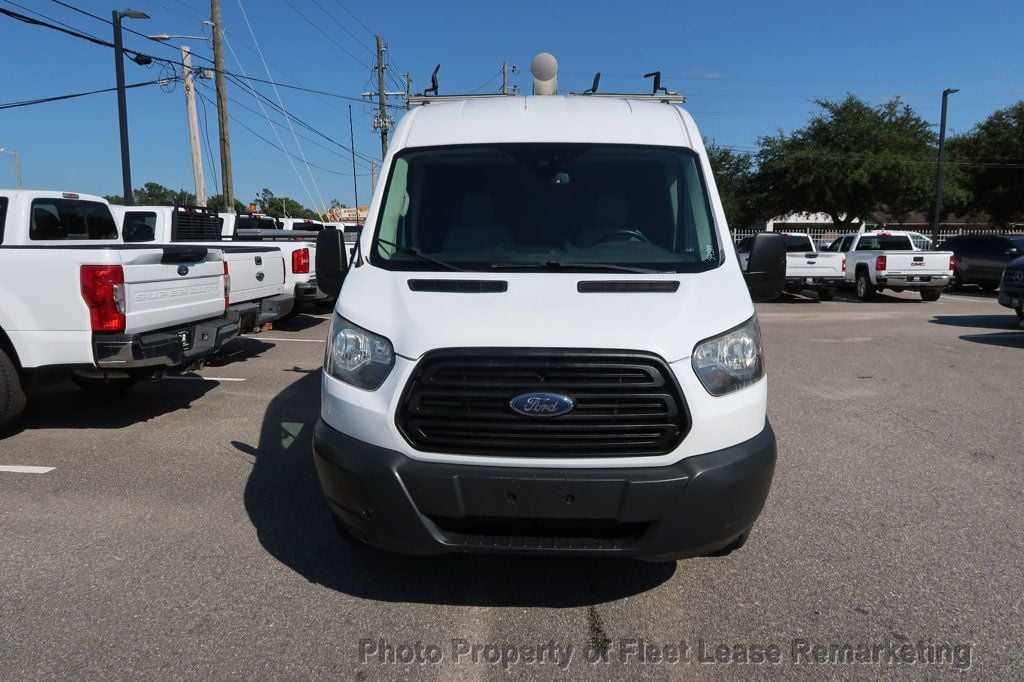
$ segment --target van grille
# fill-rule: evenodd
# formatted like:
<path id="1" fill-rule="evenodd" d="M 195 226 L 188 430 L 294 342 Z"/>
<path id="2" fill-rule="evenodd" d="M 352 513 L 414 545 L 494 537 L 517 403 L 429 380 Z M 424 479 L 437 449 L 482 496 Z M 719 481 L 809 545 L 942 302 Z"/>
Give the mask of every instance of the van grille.
<path id="1" fill-rule="evenodd" d="M 445 453 L 539 458 L 550 457 L 629 457 L 662 455 L 672 451 L 689 431 L 690 423 L 687 407 L 669 366 L 657 356 L 637 352 L 515 349 L 452 349 L 428 354 L 414 371 L 400 402 L 396 422 L 407 441 L 418 450 Z M 550 392 L 566 394 L 576 403 L 569 413 L 555 417 L 529 417 L 514 412 L 509 405 L 513 398 L 527 392 Z"/>

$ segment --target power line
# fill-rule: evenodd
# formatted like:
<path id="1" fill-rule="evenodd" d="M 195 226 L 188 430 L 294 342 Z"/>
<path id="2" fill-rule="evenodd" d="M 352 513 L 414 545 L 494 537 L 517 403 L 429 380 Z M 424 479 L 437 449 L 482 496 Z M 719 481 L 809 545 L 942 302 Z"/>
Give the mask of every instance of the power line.
<path id="1" fill-rule="evenodd" d="M 318 8 L 346 33 L 358 44 L 368 51 L 372 55 L 374 50 L 364 43 L 353 33 L 332 15 L 327 9 L 322 6 L 318 0 L 311 0 Z"/>
<path id="2" fill-rule="evenodd" d="M 376 34 L 370 29 L 360 19 L 339 0 L 334 1 L 359 24 L 362 28 L 366 30 L 368 34 L 373 38 Z"/>
<path id="3" fill-rule="evenodd" d="M 0 103 L 0 110 L 16 108 L 27 106 L 82 97 L 90 95 L 117 91 L 116 87 L 108 88 L 56 96 L 11 102 L 4 103 Z M 126 89 L 136 88 L 156 84 L 165 84 L 168 78 L 126 85 Z"/>
<path id="4" fill-rule="evenodd" d="M 312 26 L 332 43 L 358 63 L 365 68 L 370 68 L 368 64 L 363 63 L 359 58 L 338 42 L 335 39 L 307 17 L 289 0 L 282 0 L 286 4 L 300 16 L 305 21 Z"/>
<path id="5" fill-rule="evenodd" d="M 215 157 L 213 153 L 209 135 L 209 127 L 206 103 L 205 99 L 200 98 L 200 103 L 203 110 L 203 130 L 207 152 L 213 173 L 214 177 L 214 186 L 220 186 L 220 184 Z"/>
<path id="6" fill-rule="evenodd" d="M 663 80 L 695 81 L 704 82 L 725 82 L 779 84 L 831 84 L 835 85 L 854 84 L 905 84 L 967 82 L 1001 81 L 1024 80 L 1024 76 L 1007 76 L 925 79 L 894 79 L 890 80 L 882 79 L 851 79 L 847 80 L 825 79 L 769 79 L 735 78 L 712 76 L 684 76 L 663 74 Z M 607 78 L 640 80 L 640 74 L 602 73 L 602 78 Z M 593 77 L 593 73 L 575 72 L 562 72 L 566 75 Z"/>
<path id="7" fill-rule="evenodd" d="M 299 160 L 299 157 L 293 155 L 285 149 L 277 145 L 239 120 L 235 117 L 229 114 L 229 118 L 234 122 L 273 148 L 294 158 Z M 310 166 L 319 170 L 336 175 L 351 177 L 351 173 L 347 173 L 322 167 L 315 164 L 309 163 Z M 197 93 L 201 99 L 206 100 L 206 95 L 198 91 Z M 366 177 L 366 174 L 361 174 L 360 177 Z M 215 103 L 210 102 L 211 106 Z"/>

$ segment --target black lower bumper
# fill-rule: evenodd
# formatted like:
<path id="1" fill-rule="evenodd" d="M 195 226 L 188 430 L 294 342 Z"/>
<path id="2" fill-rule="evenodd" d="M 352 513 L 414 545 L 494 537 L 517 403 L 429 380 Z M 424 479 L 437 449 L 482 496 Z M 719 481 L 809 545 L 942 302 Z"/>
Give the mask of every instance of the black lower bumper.
<path id="1" fill-rule="evenodd" d="M 265 298 L 258 301 L 235 304 L 231 305 L 226 312 L 226 317 L 237 324 L 242 334 L 251 333 L 257 331 L 265 324 L 282 318 L 292 311 L 296 302 L 295 297 L 289 294 L 282 294 L 277 296 Z"/>
<path id="2" fill-rule="evenodd" d="M 92 340 L 96 366 L 105 370 L 127 370 L 145 368 L 174 368 L 188 365 L 218 350 L 228 341 L 238 335 L 239 328 L 236 322 L 227 317 L 195 323 L 178 328 L 140 334 L 94 334 Z"/>
<path id="3" fill-rule="evenodd" d="M 309 302 L 314 301 L 317 297 L 319 292 L 316 280 L 313 279 L 308 282 L 300 283 L 296 283 L 294 293 L 294 295 L 296 302 Z"/>
<path id="4" fill-rule="evenodd" d="M 776 457 L 775 436 L 768 422 L 758 436 L 741 444 L 712 453 L 690 457 L 670 466 L 615 469 L 551 469 L 427 463 L 351 438 L 318 419 L 314 436 L 314 459 L 322 486 L 335 518 L 356 537 L 386 550 L 421 555 L 455 552 L 489 552 L 547 554 L 587 554 L 667 560 L 703 555 L 721 549 L 750 529 L 763 508 L 772 479 Z"/>

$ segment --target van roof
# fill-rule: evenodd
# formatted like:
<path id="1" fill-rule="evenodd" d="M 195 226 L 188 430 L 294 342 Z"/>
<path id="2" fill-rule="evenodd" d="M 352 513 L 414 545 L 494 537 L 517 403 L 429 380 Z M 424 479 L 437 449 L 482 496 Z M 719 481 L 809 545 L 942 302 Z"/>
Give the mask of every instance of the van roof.
<path id="1" fill-rule="evenodd" d="M 534 96 L 469 99 L 426 104 L 412 110 L 401 122 L 395 136 L 400 146 L 411 147 L 482 143 L 554 142 L 628 144 L 694 147 L 699 135 L 691 117 L 682 107 L 665 103 L 612 97 L 577 96 Z"/>

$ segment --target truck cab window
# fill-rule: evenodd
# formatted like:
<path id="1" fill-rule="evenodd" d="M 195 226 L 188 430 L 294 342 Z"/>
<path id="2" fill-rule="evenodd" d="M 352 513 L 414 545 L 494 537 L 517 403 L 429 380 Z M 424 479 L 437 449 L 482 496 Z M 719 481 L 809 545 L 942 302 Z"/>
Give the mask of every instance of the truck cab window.
<path id="1" fill-rule="evenodd" d="M 63 240 L 117 240 L 117 227 L 106 205 L 93 202 L 70 199 L 35 199 L 31 205 L 30 239 L 34 241 Z"/>
<path id="2" fill-rule="evenodd" d="M 155 232 L 157 215 L 153 212 L 130 211 L 125 213 L 122 232 L 123 240 L 128 243 L 150 242 L 155 240 Z"/>

